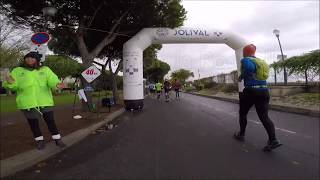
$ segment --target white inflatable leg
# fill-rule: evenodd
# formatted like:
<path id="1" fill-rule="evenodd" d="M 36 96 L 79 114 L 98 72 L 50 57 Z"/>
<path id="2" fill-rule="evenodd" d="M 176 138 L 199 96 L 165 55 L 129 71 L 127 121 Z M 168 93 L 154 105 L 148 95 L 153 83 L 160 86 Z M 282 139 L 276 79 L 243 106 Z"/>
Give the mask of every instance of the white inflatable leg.
<path id="1" fill-rule="evenodd" d="M 125 108 L 129 110 L 135 109 L 134 110 L 143 108 L 143 101 L 144 97 L 143 92 L 143 50 L 139 49 L 128 48 L 124 48 L 123 55 L 123 88 Z"/>
<path id="2" fill-rule="evenodd" d="M 238 77 L 240 76 L 241 72 L 241 65 L 240 60 L 242 59 L 243 55 L 242 48 L 235 50 L 236 60 L 237 67 Z M 243 92 L 244 86 L 244 82 L 243 80 L 240 82 L 238 82 L 238 89 L 239 93 Z"/>

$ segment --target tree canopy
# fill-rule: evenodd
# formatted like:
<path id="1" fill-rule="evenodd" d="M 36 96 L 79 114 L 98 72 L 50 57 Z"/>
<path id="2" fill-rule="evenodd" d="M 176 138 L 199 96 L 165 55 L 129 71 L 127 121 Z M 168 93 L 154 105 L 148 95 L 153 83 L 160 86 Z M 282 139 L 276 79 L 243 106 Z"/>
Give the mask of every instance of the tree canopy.
<path id="1" fill-rule="evenodd" d="M 155 82 L 162 81 L 165 75 L 170 71 L 170 65 L 162 61 L 157 58 L 157 53 L 159 49 L 163 46 L 159 45 L 152 45 L 146 49 L 143 54 L 143 67 L 144 69 L 143 74 L 146 79 L 151 82 Z"/>
<path id="2" fill-rule="evenodd" d="M 186 80 L 190 77 L 194 77 L 194 73 L 188 70 L 184 69 L 181 69 L 177 70 L 171 73 L 171 78 L 176 79 L 177 79 L 181 82 L 185 83 Z"/>
<path id="3" fill-rule="evenodd" d="M 0 68 L 10 68 L 18 64 L 20 59 L 22 59 L 23 55 L 19 49 L 15 48 L 8 48 L 4 46 L 0 46 Z"/>
<path id="4" fill-rule="evenodd" d="M 43 65 L 50 67 L 51 70 L 60 78 L 64 78 L 68 76 L 70 76 L 74 77 L 80 74 L 81 72 L 81 68 L 80 64 L 76 61 L 70 58 L 65 56 L 54 55 L 51 55 L 47 56 L 45 61 L 44 61 Z"/>
<path id="5" fill-rule="evenodd" d="M 277 70 L 278 70 L 285 65 L 288 70 L 289 76 L 294 74 L 305 78 L 305 82 L 308 83 L 308 81 L 313 79 L 315 76 L 319 76 L 320 72 L 320 50 L 318 49 L 319 50 L 314 50 L 308 53 L 302 55 L 290 57 L 284 61 L 281 61 L 275 62 L 270 66 Z"/>
<path id="6" fill-rule="evenodd" d="M 10 19 L 9 17 L 8 17 L 0 11 L 0 64 L 0 68 L 11 68 L 19 64 L 19 60 L 22 59 L 23 55 L 22 51 L 27 49 L 26 44 L 27 39 L 26 36 L 30 35 L 30 31 L 23 26 L 22 26 L 18 24 L 13 24 Z"/>
<path id="7" fill-rule="evenodd" d="M 159 82 L 163 81 L 164 76 L 170 71 L 170 66 L 166 63 L 160 60 L 156 59 L 153 62 L 152 60 L 152 65 L 147 68 L 146 69 L 144 72 L 144 76 L 148 81 L 153 82 Z"/>
<path id="8" fill-rule="evenodd" d="M 49 49 L 57 54 L 64 55 L 81 57 L 83 67 L 89 67 L 95 58 L 99 58 L 108 57 L 108 65 L 111 61 L 120 59 L 117 70 L 113 71 L 115 76 L 120 69 L 122 62 L 122 50 L 123 44 L 143 28 L 150 27 L 168 27 L 172 28 L 182 26 L 183 22 L 186 18 L 186 12 L 181 4 L 181 0 L 86 0 L 30 0 L 26 1 L 18 0 L 2 0 L 0 3 L 0 10 L 19 24 L 25 24 L 30 27 L 35 31 L 46 31 L 51 34 L 52 39 L 49 43 Z M 44 16 L 42 10 L 46 7 L 53 7 L 57 9 L 55 16 Z M 89 84 L 82 78 L 82 86 Z M 116 79 L 113 78 L 114 89 L 116 89 Z"/>
<path id="9" fill-rule="evenodd" d="M 55 1 L 53 0 L 30 0 L 26 1 L 12 0 L 2 0 L 1 5 L 7 15 L 11 17 L 18 23 L 22 23 L 31 26 L 34 31 L 41 31 L 45 29 L 54 37 L 49 46 L 55 53 L 76 56 L 81 56 L 85 65 L 89 65 L 95 57 L 108 56 L 111 54 L 121 54 L 122 44 L 143 28 L 148 27 L 177 27 L 182 25 L 186 17 L 186 12 L 180 3 L 180 0 L 150 0 L 146 1 L 138 0 L 102 0 L 98 1 L 94 0 L 76 0 L 78 1 L 64 0 Z M 42 9 L 48 6 L 53 6 L 58 10 L 55 16 L 46 18 L 42 14 Z"/>

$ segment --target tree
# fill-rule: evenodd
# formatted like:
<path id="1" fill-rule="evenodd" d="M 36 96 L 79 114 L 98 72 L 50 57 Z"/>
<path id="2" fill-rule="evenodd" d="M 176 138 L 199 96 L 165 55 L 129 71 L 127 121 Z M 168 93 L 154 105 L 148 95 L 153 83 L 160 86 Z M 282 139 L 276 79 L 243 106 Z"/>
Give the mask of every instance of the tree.
<path id="1" fill-rule="evenodd" d="M 162 61 L 157 58 L 157 52 L 163 47 L 160 45 L 152 45 L 145 50 L 143 54 L 143 67 L 144 69 L 143 74 L 147 81 L 154 82 L 162 81 L 165 75 L 170 71 L 170 65 Z"/>
<path id="2" fill-rule="evenodd" d="M 30 35 L 30 31 L 27 30 L 27 28 L 21 25 L 14 23 L 11 19 L 6 16 L 5 12 L 1 11 L 1 8 L 0 10 L 0 63 L 0 68 L 11 68 L 17 65 L 22 57 L 22 51 L 26 49 L 26 43 L 27 39 L 26 36 Z"/>
<path id="3" fill-rule="evenodd" d="M 301 76 L 305 78 L 305 83 L 308 84 L 309 79 L 312 80 L 317 74 L 319 77 L 320 61 L 319 50 L 316 50 L 300 56 L 295 56 L 290 58 L 286 60 L 286 64 L 288 68 L 289 72 L 289 75 L 295 74 L 299 76 Z"/>
<path id="4" fill-rule="evenodd" d="M 146 81 L 152 82 L 156 82 L 163 81 L 164 76 L 170 71 L 170 67 L 169 64 L 166 63 L 161 61 L 161 60 L 156 59 L 152 61 L 152 65 L 147 67 L 144 72 L 144 77 L 148 80 Z"/>
<path id="5" fill-rule="evenodd" d="M 314 50 L 308 53 L 302 55 L 296 56 L 291 57 L 283 61 L 274 62 L 271 66 L 272 67 L 276 70 L 279 70 L 285 64 L 289 72 L 289 76 L 294 74 L 305 78 L 305 82 L 307 85 L 309 80 L 313 80 L 315 76 L 319 76 L 320 72 L 320 60 L 319 62 L 320 56 L 320 50 L 318 49 L 319 50 Z"/>
<path id="6" fill-rule="evenodd" d="M 178 79 L 180 82 L 185 83 L 186 80 L 190 77 L 194 77 L 193 71 L 192 73 L 191 71 L 184 69 L 180 69 L 178 70 L 177 70 L 171 73 L 171 78 L 176 79 Z"/>
<path id="7" fill-rule="evenodd" d="M 114 53 L 118 56 L 108 60 L 118 59 L 121 55 L 122 49 L 122 44 L 144 27 L 169 27 L 174 28 L 182 25 L 186 17 L 186 12 L 180 4 L 180 0 L 150 0 L 146 1 L 138 0 L 123 1 L 115 0 L 102 0 L 98 1 L 92 0 L 82 0 L 78 1 L 64 0 L 59 1 L 47 0 L 34 0 L 22 1 L 2 0 L 1 5 L 15 21 L 30 25 L 34 31 L 46 29 L 54 37 L 49 46 L 55 53 L 76 56 L 80 56 L 84 67 L 90 66 L 94 58 L 99 57 L 108 57 Z M 57 14 L 48 21 L 42 17 L 42 9 L 50 5 L 56 7 L 58 10 Z M 83 80 L 83 85 L 88 84 Z"/>
<path id="8" fill-rule="evenodd" d="M 270 67 L 272 67 L 274 71 L 275 83 L 276 85 L 277 83 L 277 73 L 279 73 L 279 72 L 283 66 L 283 61 L 279 61 L 277 62 L 272 62 L 274 63 L 270 64 Z"/>
<path id="9" fill-rule="evenodd" d="M 180 4 L 180 0 L 151 0 L 147 1 L 135 0 L 128 1 L 108 0 L 102 0 L 98 2 L 93 0 L 81 1 L 73 1 L 69 0 L 55 1 L 41 0 L 19 1 L 3 0 L 2 5 L 17 22 L 26 23 L 32 27 L 36 31 L 46 28 L 54 37 L 51 48 L 56 52 L 71 55 L 81 56 L 84 65 L 90 65 L 94 58 L 100 56 L 109 56 L 104 52 L 108 51 L 107 46 L 111 45 L 117 39 L 121 41 L 121 45 L 140 30 L 145 27 L 153 27 L 157 26 L 166 27 L 174 27 L 181 26 L 185 17 L 185 11 Z M 49 24 L 42 16 L 41 10 L 50 4 L 58 9 L 58 13 L 53 17 Z"/>
<path id="10" fill-rule="evenodd" d="M 8 48 L 4 46 L 0 46 L 0 68 L 10 68 L 18 64 L 20 59 L 24 58 L 22 53 L 19 49 L 13 48 Z"/>
<path id="11" fill-rule="evenodd" d="M 69 76 L 74 77 L 78 76 L 81 72 L 81 70 L 82 70 L 80 65 L 77 61 L 65 56 L 57 55 L 51 55 L 47 56 L 45 61 L 44 61 L 43 65 L 50 67 L 50 68 L 57 76 L 63 80 L 65 77 Z"/>

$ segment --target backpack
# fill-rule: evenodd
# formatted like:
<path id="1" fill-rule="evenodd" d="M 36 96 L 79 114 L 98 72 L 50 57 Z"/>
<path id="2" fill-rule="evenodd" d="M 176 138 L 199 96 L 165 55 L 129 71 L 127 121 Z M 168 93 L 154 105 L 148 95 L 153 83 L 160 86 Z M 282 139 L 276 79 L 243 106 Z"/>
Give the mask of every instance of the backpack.
<path id="1" fill-rule="evenodd" d="M 249 59 L 253 61 L 252 62 L 256 65 L 256 72 L 255 76 L 256 80 L 266 80 L 268 78 L 269 74 L 269 66 L 264 60 L 257 58 L 251 58 Z"/>

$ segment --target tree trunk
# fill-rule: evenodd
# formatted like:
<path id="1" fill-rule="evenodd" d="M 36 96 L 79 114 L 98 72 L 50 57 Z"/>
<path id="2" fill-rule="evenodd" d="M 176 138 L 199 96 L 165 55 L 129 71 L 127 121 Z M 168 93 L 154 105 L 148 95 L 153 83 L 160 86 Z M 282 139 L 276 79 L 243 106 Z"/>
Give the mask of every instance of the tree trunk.
<path id="1" fill-rule="evenodd" d="M 89 51 L 86 45 L 84 37 L 85 32 L 84 29 L 85 26 L 83 21 L 80 21 L 79 26 L 75 34 L 72 36 L 74 40 L 78 47 L 82 60 L 83 64 L 81 65 L 85 68 L 88 68 L 92 63 L 94 58 L 98 56 L 99 54 L 103 49 L 105 47 L 116 39 L 117 35 L 118 34 L 114 33 L 118 27 L 122 19 L 126 16 L 129 11 L 125 11 L 112 27 L 110 30 L 110 34 L 109 32 L 96 47 L 90 52 Z M 86 110 L 91 107 L 92 107 L 92 97 L 90 92 L 85 92 L 88 101 L 87 103 L 83 102 L 82 103 L 82 110 Z M 85 79 L 81 77 L 81 84 L 82 88 L 84 88 L 89 85 L 90 85 Z M 117 92 L 116 85 L 114 89 L 113 87 L 113 91 Z M 115 78 L 113 76 L 113 81 L 116 84 Z M 118 96 L 114 96 L 115 98 Z"/>
<path id="2" fill-rule="evenodd" d="M 81 109 L 83 112 L 87 112 L 92 110 L 93 104 L 92 95 L 90 91 L 84 91 L 87 99 L 87 102 L 86 102 L 82 100 L 81 103 Z M 90 67 L 92 60 L 87 57 L 89 56 L 82 56 L 83 65 L 82 63 L 82 65 L 84 68 L 85 69 L 89 67 Z M 90 86 L 91 86 L 90 83 L 89 83 L 80 75 L 81 89 L 85 89 L 85 87 Z M 87 55 L 86 53 L 83 55 Z"/>
<path id="3" fill-rule="evenodd" d="M 116 75 L 118 72 L 118 70 L 115 71 L 115 73 L 113 73 L 111 64 L 111 60 L 107 63 L 109 63 L 109 69 L 111 74 L 112 86 L 112 91 L 114 99 L 114 103 L 117 104 L 117 102 L 119 99 L 119 97 L 117 87 Z"/>
<path id="4" fill-rule="evenodd" d="M 307 68 L 305 71 L 305 83 L 308 84 L 308 79 Z"/>
<path id="5" fill-rule="evenodd" d="M 274 74 L 275 80 L 275 84 L 277 84 L 277 72 L 275 68 L 274 70 Z"/>
<path id="6" fill-rule="evenodd" d="M 115 76 L 112 72 L 111 74 L 112 82 L 112 91 L 114 99 L 114 103 L 117 104 L 117 102 L 119 99 L 118 91 L 117 87 L 116 74 Z"/>

